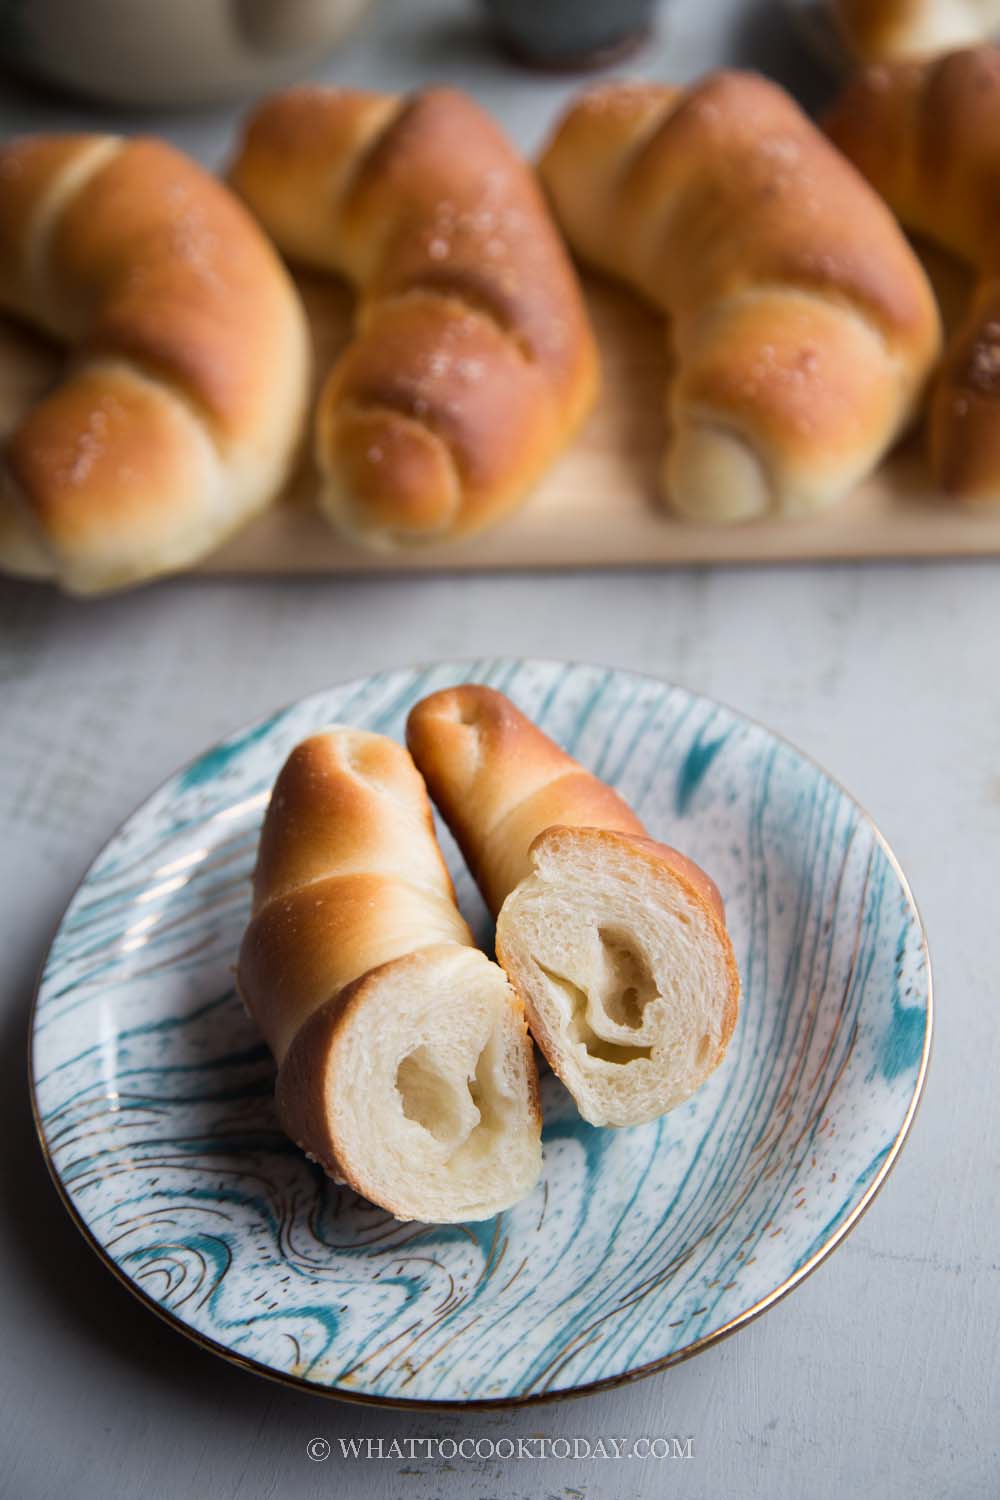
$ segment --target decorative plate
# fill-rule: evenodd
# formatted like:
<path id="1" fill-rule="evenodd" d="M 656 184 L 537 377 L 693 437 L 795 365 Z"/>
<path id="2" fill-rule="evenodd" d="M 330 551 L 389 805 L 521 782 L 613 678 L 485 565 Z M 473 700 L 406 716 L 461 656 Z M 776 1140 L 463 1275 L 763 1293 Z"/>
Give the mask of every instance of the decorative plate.
<path id="1" fill-rule="evenodd" d="M 607 1386 L 657 1370 L 699 1350 L 759 1313 L 806 1276 L 856 1222 L 890 1169 L 911 1121 L 925 1074 L 931 1033 L 931 979 L 922 925 L 899 867 L 867 815 L 819 767 L 763 728 L 719 704 L 647 677 L 588 665 L 490 659 L 387 672 L 317 694 L 222 742 L 168 781 L 126 823 L 95 862 L 70 904 L 48 955 L 34 1014 L 32 1065 L 37 1125 L 57 1187 L 94 1249 L 148 1306 L 207 1347 L 261 1373 L 334 1395 L 401 1404 L 521 1402 Z M 712 873 L 723 891 L 744 986 L 741 1015 L 725 1063 L 694 1099 L 655 1124 L 617 1131 L 586 1126 L 553 1075 L 543 1077 L 544 1175 L 533 1195 L 490 1223 L 443 1227 L 401 1224 L 324 1177 L 278 1130 L 272 1111 L 273 1063 L 235 995 L 231 968 L 248 914 L 250 869 L 269 788 L 290 747 L 317 727 L 339 720 L 401 737 L 408 708 L 426 692 L 466 679 L 500 687 L 588 767 L 617 786 L 658 836 L 679 845 Z M 443 837 L 464 910 L 487 942 L 485 912 L 447 834 Z"/>

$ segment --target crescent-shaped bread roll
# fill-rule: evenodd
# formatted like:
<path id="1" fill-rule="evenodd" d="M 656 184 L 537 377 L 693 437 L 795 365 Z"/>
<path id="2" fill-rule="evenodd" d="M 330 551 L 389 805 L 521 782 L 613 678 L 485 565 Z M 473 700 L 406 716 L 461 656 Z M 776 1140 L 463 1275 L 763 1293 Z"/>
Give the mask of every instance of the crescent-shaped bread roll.
<path id="1" fill-rule="evenodd" d="M 472 99 L 452 89 L 431 89 L 409 98 L 307 87 L 267 99 L 250 121 L 230 178 L 285 254 L 306 264 L 347 277 L 360 291 L 356 336 L 332 369 L 319 399 L 315 436 L 324 514 L 358 541 L 385 550 L 476 531 L 511 510 L 569 440 L 593 400 L 597 382 L 596 351 L 576 277 L 531 170 Z"/>
<path id="2" fill-rule="evenodd" d="M 0 465 L 0 569 L 55 580 L 72 593 L 98 593 L 183 567 L 199 559 L 274 497 L 291 465 L 307 412 L 309 344 L 300 300 L 279 258 L 247 211 L 224 186 L 186 157 L 158 140 L 72 135 L 27 137 L 0 147 L 0 310 L 24 319 L 67 347 L 70 357 L 62 377 L 16 426 Z"/>
<path id="3" fill-rule="evenodd" d="M 980 279 L 966 315 L 950 341 L 930 402 L 929 435 L 932 464 L 943 489 L 965 503 L 989 506 L 1000 504 L 1000 215 L 1000 47 L 988 46 L 957 52 L 931 62 L 872 66 L 849 84 L 826 122 L 832 137 L 884 197 L 907 228 L 934 241 L 976 268 Z"/>
<path id="4" fill-rule="evenodd" d="M 595 1125 L 630 1126 L 653 1119 L 687 1099 L 722 1061 L 737 1018 L 739 978 L 718 890 L 705 872 L 677 851 L 653 840 L 617 793 L 581 767 L 499 693 L 485 686 L 467 685 L 434 693 L 413 708 L 406 730 L 410 750 L 497 920 L 497 957 L 523 1000 L 531 1029 L 542 1052 L 572 1094 L 583 1117 Z"/>
<path id="5" fill-rule="evenodd" d="M 539 169 L 569 243 L 584 261 L 626 281 L 669 317 L 676 371 L 668 395 L 669 436 L 663 476 L 664 494 L 678 510 L 703 520 L 734 521 L 773 512 L 793 515 L 814 512 L 840 499 L 871 470 L 909 421 L 939 346 L 938 314 L 926 276 L 886 207 L 780 87 L 756 75 L 723 71 L 686 90 L 653 84 L 613 84 L 587 92 L 570 106 L 543 155 Z"/>
<path id="6" fill-rule="evenodd" d="M 832 0 L 833 15 L 845 39 L 855 55 L 865 62 L 896 61 L 926 57 L 985 40 L 1000 31 L 1000 0 Z"/>
<path id="7" fill-rule="evenodd" d="M 252 918 L 242 942 L 237 969 L 238 989 L 278 1062 L 277 1108 L 286 1133 L 328 1172 L 400 1219 L 451 1222 L 489 1218 L 529 1192 L 539 1175 L 541 1159 L 537 1074 L 522 1008 L 500 968 L 477 949 L 455 903 L 454 892 L 435 835 L 426 789 L 406 750 L 381 735 L 332 727 L 294 748 L 276 782 L 263 826 L 254 881 Z"/>

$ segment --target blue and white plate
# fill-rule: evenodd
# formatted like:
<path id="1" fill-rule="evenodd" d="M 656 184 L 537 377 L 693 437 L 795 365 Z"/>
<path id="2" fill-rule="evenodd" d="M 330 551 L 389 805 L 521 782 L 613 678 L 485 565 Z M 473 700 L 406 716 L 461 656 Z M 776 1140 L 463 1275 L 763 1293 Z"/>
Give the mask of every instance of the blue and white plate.
<path id="1" fill-rule="evenodd" d="M 912 1119 L 926 1069 L 931 1029 L 931 984 L 924 934 L 905 880 L 881 836 L 858 805 L 808 758 L 735 711 L 647 677 L 586 665 L 492 659 L 386 672 L 314 695 L 211 749 L 156 792 L 109 843 L 76 892 L 51 948 L 35 1005 L 32 1063 L 37 1122 L 49 1164 L 69 1208 L 95 1249 L 142 1300 L 199 1342 L 251 1369 L 322 1392 L 398 1404 L 521 1402 L 619 1383 L 682 1359 L 748 1321 L 800 1281 L 854 1225 L 890 1169 Z M 291 746 L 318 727 L 337 720 L 401 737 L 410 705 L 431 690 L 469 679 L 498 686 L 588 767 L 617 786 L 657 837 L 678 845 L 712 873 L 723 891 L 744 986 L 741 1015 L 725 1062 L 696 1098 L 655 1124 L 618 1131 L 588 1127 L 553 1076 L 543 1078 L 544 1172 L 533 1195 L 490 1223 L 443 1227 L 401 1224 L 324 1177 L 278 1130 L 272 1111 L 273 1062 L 233 991 L 232 966 L 245 922 L 257 833 L 272 781 Z M 463 907 L 488 941 L 485 913 L 449 838 L 444 839 Z"/>

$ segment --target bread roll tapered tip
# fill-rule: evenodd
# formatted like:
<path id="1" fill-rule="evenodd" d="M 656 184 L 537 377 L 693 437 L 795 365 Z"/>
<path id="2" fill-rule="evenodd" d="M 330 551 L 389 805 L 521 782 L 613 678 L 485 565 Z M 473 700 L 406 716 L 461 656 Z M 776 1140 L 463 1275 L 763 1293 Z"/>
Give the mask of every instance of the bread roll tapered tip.
<path id="1" fill-rule="evenodd" d="M 387 551 L 444 537 L 453 527 L 462 502 L 460 482 L 449 450 L 429 428 L 400 414 L 341 405 L 332 386 L 321 395 L 316 414 L 317 453 L 330 459 L 328 479 L 320 500 L 322 510 L 339 529 L 370 548 Z"/>
<path id="2" fill-rule="evenodd" d="M 739 976 L 719 891 L 708 875 L 683 854 L 653 840 L 618 793 L 580 766 L 500 693 L 483 685 L 466 684 L 433 693 L 412 709 L 406 730 L 411 752 L 497 919 L 497 956 L 525 1007 L 531 1031 L 550 1064 L 571 1092 L 582 1115 L 593 1124 L 630 1125 L 649 1121 L 688 1098 L 723 1059 L 738 1013 Z"/>

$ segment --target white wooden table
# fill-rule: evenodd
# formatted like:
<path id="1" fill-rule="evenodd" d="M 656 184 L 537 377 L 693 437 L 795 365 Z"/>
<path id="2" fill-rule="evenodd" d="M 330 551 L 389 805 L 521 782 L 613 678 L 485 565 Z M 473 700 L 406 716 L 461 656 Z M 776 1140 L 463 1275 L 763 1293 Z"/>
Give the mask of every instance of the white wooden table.
<path id="1" fill-rule="evenodd" d="M 42 588 L 0 584 L 0 926 L 3 1144 L 0 1201 L 4 1321 L 0 1357 L 0 1495 L 12 1500 L 303 1496 L 625 1500 L 681 1495 L 686 1500 L 990 1497 L 1000 1494 L 1000 1108 L 1000 1012 L 994 950 L 1000 913 L 1000 564 L 989 562 L 386 579 L 175 581 L 98 604 L 76 605 Z M 693 1361 L 629 1388 L 581 1401 L 511 1413 L 415 1415 L 331 1403 L 246 1376 L 191 1345 L 136 1304 L 86 1248 L 50 1187 L 32 1132 L 25 1079 L 25 1028 L 34 975 L 53 926 L 81 871 L 123 815 L 174 767 L 229 729 L 319 685 L 420 657 L 504 652 L 595 659 L 664 675 L 761 718 L 821 760 L 876 817 L 907 869 L 930 931 L 939 1023 L 926 1097 L 900 1163 L 870 1214 L 816 1275 L 760 1321 Z M 460 79 L 493 105 L 527 145 L 535 139 L 563 86 L 509 70 L 487 50 L 460 5 L 386 3 L 377 27 L 325 70 L 330 77 L 402 85 L 426 76 Z M 309 1439 L 518 1436 L 692 1436 L 692 1458 L 663 1460 L 308 1459 Z M 700 68 L 707 23 L 737 28 L 740 53 L 785 72 L 802 64 L 769 5 L 744 5 L 760 29 L 735 21 L 736 4 L 675 0 L 673 25 L 656 44 L 678 77 Z M 78 109 L 12 89 L 0 107 L 0 129 L 38 129 L 95 120 Z M 152 124 L 209 161 L 222 156 L 232 116 L 226 112 Z M 654 49 L 634 66 L 663 66 Z"/>

